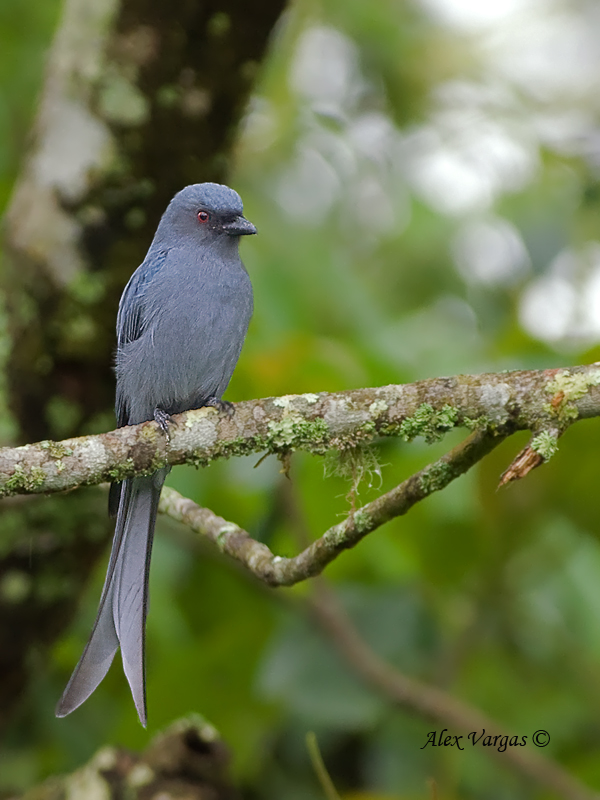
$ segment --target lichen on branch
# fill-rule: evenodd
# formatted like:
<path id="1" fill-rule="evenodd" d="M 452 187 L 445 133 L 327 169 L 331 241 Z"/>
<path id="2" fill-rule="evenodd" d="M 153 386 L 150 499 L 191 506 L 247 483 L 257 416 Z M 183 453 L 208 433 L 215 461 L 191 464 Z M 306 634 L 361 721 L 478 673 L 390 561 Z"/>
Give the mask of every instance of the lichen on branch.
<path id="1" fill-rule="evenodd" d="M 0 449 L 0 496 L 54 492 L 107 481 L 119 481 L 137 474 L 148 474 L 165 465 L 187 464 L 201 467 L 216 459 L 263 452 L 279 454 L 302 450 L 322 454 L 330 450 L 347 451 L 384 437 L 399 436 L 409 440 L 419 435 L 432 442 L 456 426 L 504 436 L 520 429 L 534 432 L 533 449 L 540 464 L 552 454 L 550 444 L 578 419 L 600 416 L 600 367 L 596 364 L 559 370 L 535 370 L 435 378 L 404 385 L 392 385 L 335 393 L 303 394 L 236 403 L 234 416 L 223 415 L 211 408 L 189 411 L 173 418 L 168 442 L 154 421 L 123 428 L 103 434 Z M 421 478 L 436 486 L 444 477 L 439 470 Z"/>

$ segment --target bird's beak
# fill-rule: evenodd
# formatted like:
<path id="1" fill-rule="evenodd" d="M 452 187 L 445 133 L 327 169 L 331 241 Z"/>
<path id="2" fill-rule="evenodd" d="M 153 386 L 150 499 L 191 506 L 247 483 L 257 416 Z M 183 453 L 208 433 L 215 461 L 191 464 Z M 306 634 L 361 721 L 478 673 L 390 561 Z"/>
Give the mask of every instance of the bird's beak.
<path id="1" fill-rule="evenodd" d="M 223 224 L 223 231 L 229 235 L 238 236 L 256 234 L 257 230 L 255 226 L 244 217 L 241 215 L 234 219 Z"/>

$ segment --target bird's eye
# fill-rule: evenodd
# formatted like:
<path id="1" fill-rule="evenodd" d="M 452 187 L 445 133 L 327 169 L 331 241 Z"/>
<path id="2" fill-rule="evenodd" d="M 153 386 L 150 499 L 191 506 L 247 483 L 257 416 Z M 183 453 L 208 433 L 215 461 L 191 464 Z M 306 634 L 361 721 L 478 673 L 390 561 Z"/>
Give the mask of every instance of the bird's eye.
<path id="1" fill-rule="evenodd" d="M 209 212 L 202 210 L 198 212 L 197 217 L 199 222 L 203 224 L 208 222 L 210 218 Z"/>

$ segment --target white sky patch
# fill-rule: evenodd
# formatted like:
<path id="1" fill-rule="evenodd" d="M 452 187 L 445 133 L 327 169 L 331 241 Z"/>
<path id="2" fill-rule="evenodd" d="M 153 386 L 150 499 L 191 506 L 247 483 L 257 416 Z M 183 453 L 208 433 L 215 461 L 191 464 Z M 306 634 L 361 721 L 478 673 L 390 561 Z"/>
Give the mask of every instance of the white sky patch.
<path id="1" fill-rule="evenodd" d="M 378 351 L 393 363 L 408 365 L 420 375 L 431 374 L 455 374 L 473 368 L 473 353 L 478 351 L 481 341 L 477 319 L 472 307 L 461 298 L 451 295 L 442 295 L 431 305 L 423 307 L 413 313 L 404 315 L 388 325 L 373 331 Z M 440 349 L 440 341 L 444 341 L 447 346 Z"/>
<path id="2" fill-rule="evenodd" d="M 495 79 L 489 73 L 484 79 L 477 81 L 470 79 L 456 78 L 437 85 L 432 88 L 432 97 L 437 107 L 441 109 L 461 110 L 463 114 L 468 109 L 480 115 L 486 110 L 488 114 L 490 110 L 506 114 L 507 110 L 515 109 L 516 101 L 515 93 L 506 82 Z"/>
<path id="3" fill-rule="evenodd" d="M 288 215 L 308 225 L 319 225 L 325 215 L 338 206 L 343 224 L 350 220 L 353 227 L 361 226 L 372 245 L 380 235 L 391 230 L 401 230 L 407 223 L 410 212 L 401 150 L 402 136 L 389 117 L 379 112 L 348 114 L 333 130 L 320 115 L 307 110 L 304 115 L 306 130 L 297 148 L 295 156 L 280 173 L 276 181 L 275 194 L 280 205 Z"/>
<path id="4" fill-rule="evenodd" d="M 349 142 L 357 152 L 365 158 L 373 161 L 386 168 L 392 168 L 397 161 L 397 151 L 402 139 L 399 132 L 392 122 L 389 117 L 379 112 L 370 112 L 361 115 L 350 121 L 347 132 Z"/>
<path id="5" fill-rule="evenodd" d="M 600 3 L 564 0 L 420 0 L 421 5 L 439 22 L 470 37 L 473 57 L 479 62 L 479 71 L 485 84 L 492 84 L 496 92 L 530 97 L 537 106 L 513 104 L 513 109 L 530 129 L 530 134 L 561 152 L 589 156 L 593 164 L 598 164 L 597 147 L 589 142 L 597 128 L 597 118 L 600 111 Z M 452 108 L 464 114 L 467 107 L 485 109 L 488 116 L 495 106 L 493 98 L 484 96 L 483 84 L 479 88 L 479 98 L 473 84 L 469 93 L 467 81 L 454 81 L 463 85 L 462 91 L 456 92 Z M 449 106 L 448 99 L 439 95 L 448 89 L 443 85 L 433 93 L 434 100 L 441 106 Z M 501 116 L 506 116 L 507 107 L 497 109 Z"/>
<path id="6" fill-rule="evenodd" d="M 340 194 L 341 185 L 337 172 L 318 150 L 300 145 L 296 157 L 279 178 L 275 192 L 278 203 L 291 218 L 309 225 L 319 225 Z"/>
<path id="7" fill-rule="evenodd" d="M 410 217 L 410 206 L 404 171 L 401 134 L 388 117 L 378 112 L 368 112 L 350 121 L 347 130 L 347 140 L 356 155 L 357 163 L 357 174 L 344 200 L 344 214 L 356 224 L 375 237 L 392 230 L 398 232 L 406 226 Z"/>
<path id="8" fill-rule="evenodd" d="M 365 83 L 359 68 L 357 48 L 351 40 L 335 28 L 326 26 L 310 27 L 300 38 L 290 72 L 290 85 L 299 94 L 312 102 L 314 109 L 326 114 L 330 113 L 336 115 L 342 112 L 345 106 L 352 105 L 357 95 L 363 91 Z"/>
<path id="9" fill-rule="evenodd" d="M 590 109 L 583 108 L 557 109 L 540 110 L 532 115 L 532 124 L 541 142 L 557 152 L 566 155 L 579 155 L 591 149 L 600 152 L 599 134 L 596 121 Z"/>
<path id="10" fill-rule="evenodd" d="M 482 206 L 488 207 L 492 200 L 489 183 L 486 178 L 475 171 L 472 164 L 461 153 L 447 147 L 438 132 L 432 127 L 426 126 L 408 135 L 405 140 L 405 162 L 408 176 L 414 190 L 430 205 L 436 210 L 448 214 L 460 214 Z"/>
<path id="11" fill-rule="evenodd" d="M 278 132 L 278 122 L 276 113 L 268 99 L 260 95 L 252 95 L 246 114 L 241 123 L 240 135 L 246 147 L 253 151 L 260 152 L 268 149 L 276 141 Z"/>
<path id="12" fill-rule="evenodd" d="M 357 153 L 348 138 L 342 133 L 335 133 L 320 126 L 317 120 L 313 130 L 307 133 L 304 140 L 307 146 L 311 147 L 318 151 L 330 164 L 343 181 L 349 181 L 356 175 L 358 167 Z"/>
<path id="13" fill-rule="evenodd" d="M 489 219 L 468 222 L 458 232 L 453 243 L 452 250 L 454 258 L 460 273 L 467 281 L 486 285 L 509 286 L 522 278 L 530 268 L 530 260 L 524 244 L 516 228 L 504 219 Z"/>
<path id="14" fill-rule="evenodd" d="M 376 234 L 383 233 L 395 226 L 396 217 L 389 193 L 385 189 L 382 184 L 374 175 L 370 174 L 357 181 L 353 195 L 350 211 L 352 218 L 369 231 Z"/>
<path id="15" fill-rule="evenodd" d="M 590 7 L 585 14 L 572 12 L 567 9 L 534 15 L 517 26 L 500 27 L 483 43 L 483 48 L 495 69 L 511 83 L 541 102 L 550 102 L 556 98 L 567 97 L 572 101 L 576 96 L 588 96 L 600 87 L 600 53 L 599 42 L 600 10 L 595 12 Z"/>
<path id="16" fill-rule="evenodd" d="M 421 4 L 432 16 L 448 26 L 469 32 L 476 31 L 505 22 L 513 22 L 514 18 L 532 9 L 548 6 L 547 0 L 421 0 Z"/>
<path id="17" fill-rule="evenodd" d="M 552 343 L 571 340 L 581 340 L 591 342 L 600 341 L 600 242 L 590 242 L 578 251 L 568 249 L 559 254 L 550 266 L 548 272 L 531 283 L 522 295 L 519 312 L 520 321 L 524 329 L 536 338 Z"/>
<path id="18" fill-rule="evenodd" d="M 371 232 L 374 240 L 396 226 L 400 230 L 410 217 L 410 192 L 436 211 L 456 218 L 459 229 L 452 247 L 457 265 L 465 280 L 486 285 L 513 286 L 530 270 L 529 258 L 519 234 L 509 223 L 493 216 L 493 206 L 503 195 L 522 191 L 535 179 L 540 166 L 540 145 L 565 153 L 583 156 L 600 166 L 600 137 L 597 119 L 600 112 L 600 3 L 565 0 L 418 0 L 429 14 L 458 33 L 472 59 L 463 72 L 471 77 L 455 78 L 432 88 L 429 115 L 420 127 L 401 132 L 386 113 L 370 110 L 381 88 L 371 86 L 361 72 L 359 49 L 351 39 L 330 25 L 311 26 L 300 35 L 290 66 L 289 86 L 299 96 L 301 135 L 295 154 L 274 179 L 274 194 L 286 213 L 305 224 L 318 225 L 330 211 L 352 221 L 357 202 L 361 208 L 355 224 Z M 588 320 L 578 323 L 581 332 L 595 328 L 579 294 L 579 284 L 566 275 L 551 270 L 526 288 L 521 311 L 530 331 L 551 342 L 574 334 L 573 313 Z M 249 135 L 272 142 L 278 135 L 271 109 L 257 104 Z M 592 281 L 586 303 L 598 317 L 600 306 L 591 303 L 596 290 Z M 545 313 L 550 304 L 556 309 L 551 320 Z"/>
<path id="19" fill-rule="evenodd" d="M 458 215 L 489 208 L 496 197 L 503 192 L 520 190 L 533 178 L 537 165 L 537 150 L 529 143 L 514 136 L 500 123 L 478 114 L 455 112 L 438 115 L 432 125 L 422 127 L 406 137 L 404 144 L 406 166 L 411 184 L 424 200 L 436 210 L 451 215 Z"/>

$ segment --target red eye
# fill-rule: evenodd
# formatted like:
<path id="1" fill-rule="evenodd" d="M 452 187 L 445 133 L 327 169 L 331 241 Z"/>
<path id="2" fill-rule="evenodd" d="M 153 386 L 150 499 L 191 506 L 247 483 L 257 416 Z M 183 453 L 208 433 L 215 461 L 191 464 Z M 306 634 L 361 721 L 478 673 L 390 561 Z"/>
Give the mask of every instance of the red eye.
<path id="1" fill-rule="evenodd" d="M 198 211 L 197 217 L 199 222 L 203 224 L 208 222 L 210 218 L 210 217 L 209 213 L 203 210 L 199 212 Z"/>

